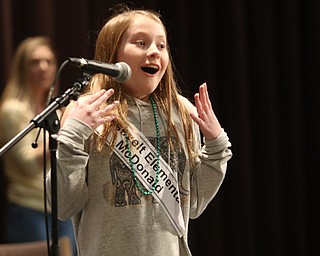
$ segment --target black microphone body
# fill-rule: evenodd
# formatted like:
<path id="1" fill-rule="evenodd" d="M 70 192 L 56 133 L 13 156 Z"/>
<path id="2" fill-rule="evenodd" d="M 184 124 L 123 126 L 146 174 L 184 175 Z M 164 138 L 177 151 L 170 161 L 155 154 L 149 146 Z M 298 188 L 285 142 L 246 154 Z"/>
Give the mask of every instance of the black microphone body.
<path id="1" fill-rule="evenodd" d="M 99 73 L 100 73 L 113 77 L 117 82 L 121 83 L 125 82 L 130 79 L 131 75 L 131 71 L 132 72 L 130 67 L 127 63 L 123 62 L 119 62 L 114 64 L 110 64 L 94 60 L 87 60 L 83 58 L 73 58 L 69 58 L 71 64 L 75 66 L 80 67 L 83 71 L 85 73 L 92 75 Z"/>

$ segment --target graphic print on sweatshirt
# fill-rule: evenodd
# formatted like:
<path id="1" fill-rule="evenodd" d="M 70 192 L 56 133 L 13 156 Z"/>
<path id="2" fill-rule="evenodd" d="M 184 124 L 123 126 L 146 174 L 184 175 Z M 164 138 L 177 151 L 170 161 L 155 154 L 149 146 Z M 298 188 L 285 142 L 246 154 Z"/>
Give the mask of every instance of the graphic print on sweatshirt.
<path id="1" fill-rule="evenodd" d="M 110 160 L 110 169 L 112 181 L 112 185 L 114 186 L 114 202 L 116 207 L 122 207 L 128 205 L 134 205 L 142 203 L 139 196 L 140 193 L 135 182 L 133 174 L 130 168 L 127 167 L 115 153 L 112 153 Z M 189 195 L 189 191 L 183 188 L 182 179 L 186 163 L 186 156 L 182 148 L 180 143 L 174 138 L 172 138 L 172 142 L 174 150 L 174 153 L 170 148 L 170 162 L 169 164 L 173 172 L 178 174 L 178 182 L 180 195 Z M 161 156 L 168 164 L 169 145 L 166 137 L 160 137 L 160 144 Z M 155 137 L 148 138 L 152 145 L 156 148 L 156 144 L 157 138 Z M 157 202 L 154 199 L 153 202 Z"/>

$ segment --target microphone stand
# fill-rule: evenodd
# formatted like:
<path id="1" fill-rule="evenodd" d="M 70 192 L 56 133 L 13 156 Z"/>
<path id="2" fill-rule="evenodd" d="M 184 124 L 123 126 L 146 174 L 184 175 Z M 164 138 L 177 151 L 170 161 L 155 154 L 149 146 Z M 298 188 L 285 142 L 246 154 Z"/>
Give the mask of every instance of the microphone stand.
<path id="1" fill-rule="evenodd" d="M 24 137 L 34 128 L 41 127 L 48 131 L 50 135 L 49 140 L 50 157 L 51 165 L 51 191 L 52 225 L 52 237 L 51 256 L 59 255 L 58 229 L 57 226 L 58 221 L 57 192 L 57 180 L 56 163 L 57 139 L 57 134 L 60 128 L 60 122 L 58 117 L 55 111 L 61 106 L 65 106 L 69 103 L 70 99 L 77 100 L 80 94 L 83 89 L 88 83 L 91 78 L 91 76 L 85 73 L 81 78 L 77 79 L 73 86 L 66 91 L 61 95 L 53 99 L 49 106 L 46 107 L 41 113 L 36 116 L 31 120 L 29 125 L 27 126 L 12 139 L 0 149 L 0 156 L 1 156 L 16 144 Z"/>

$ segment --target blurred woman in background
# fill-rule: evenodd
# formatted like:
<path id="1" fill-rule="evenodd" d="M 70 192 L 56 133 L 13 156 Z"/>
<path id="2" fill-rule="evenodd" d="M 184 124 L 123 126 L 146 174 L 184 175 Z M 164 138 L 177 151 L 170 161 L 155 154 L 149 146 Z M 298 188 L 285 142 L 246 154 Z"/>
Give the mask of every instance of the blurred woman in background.
<path id="1" fill-rule="evenodd" d="M 38 136 L 38 148 L 32 149 L 31 145 L 37 136 L 38 130 L 36 129 L 29 133 L 19 142 L 3 156 L 3 167 L 7 181 L 6 202 L 7 200 L 5 226 L 5 236 L 6 242 L 25 242 L 43 240 L 47 238 L 46 226 L 45 226 L 43 182 L 44 174 L 43 136 Z M 1 145 L 3 145 L 11 139 L 27 126 L 33 118 L 43 110 L 46 106 L 50 88 L 57 70 L 57 60 L 52 46 L 49 39 L 45 37 L 39 36 L 25 39 L 18 47 L 15 54 L 8 80 L 0 101 L 0 135 Z M 59 236 L 69 236 L 74 247 L 74 238 L 72 225 L 70 220 L 58 222 Z M 49 227 L 51 227 L 51 217 L 49 213 Z M 49 167 L 49 161 L 47 161 L 47 167 Z M 50 160 L 49 153 L 47 159 Z"/>

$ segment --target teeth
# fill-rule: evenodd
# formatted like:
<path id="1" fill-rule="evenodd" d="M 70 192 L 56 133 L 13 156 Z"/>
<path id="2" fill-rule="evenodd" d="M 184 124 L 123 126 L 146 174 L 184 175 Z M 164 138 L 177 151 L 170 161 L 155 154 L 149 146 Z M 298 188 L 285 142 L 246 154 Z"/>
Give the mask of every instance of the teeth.
<path id="1" fill-rule="evenodd" d="M 151 74 L 155 74 L 159 69 L 159 67 L 157 65 L 149 64 L 142 67 L 142 69 L 143 71 L 148 73 Z"/>
<path id="2" fill-rule="evenodd" d="M 158 66 L 150 64 L 150 65 L 143 66 L 146 68 L 149 68 L 158 69 Z"/>

